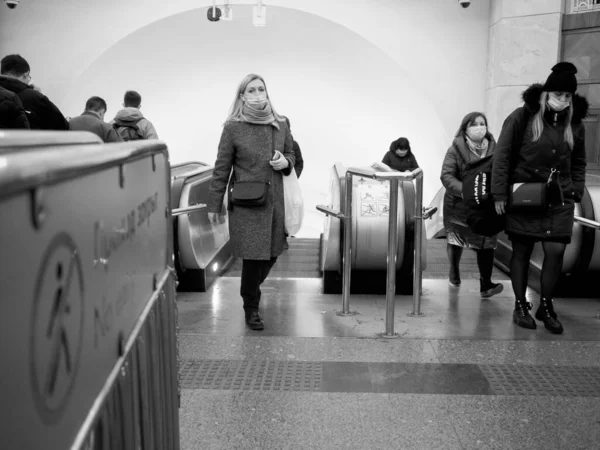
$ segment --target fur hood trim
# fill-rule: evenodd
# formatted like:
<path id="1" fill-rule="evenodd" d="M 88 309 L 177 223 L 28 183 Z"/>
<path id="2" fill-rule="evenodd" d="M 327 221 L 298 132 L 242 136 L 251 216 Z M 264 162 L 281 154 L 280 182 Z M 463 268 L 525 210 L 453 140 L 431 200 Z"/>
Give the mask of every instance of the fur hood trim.
<path id="1" fill-rule="evenodd" d="M 539 111 L 540 107 L 539 101 L 543 90 L 543 84 L 537 83 L 528 87 L 522 94 L 522 98 L 529 113 L 533 115 Z M 587 116 L 589 108 L 589 104 L 586 98 L 576 93 L 573 96 L 573 113 L 572 124 L 580 124 L 585 117 Z"/>

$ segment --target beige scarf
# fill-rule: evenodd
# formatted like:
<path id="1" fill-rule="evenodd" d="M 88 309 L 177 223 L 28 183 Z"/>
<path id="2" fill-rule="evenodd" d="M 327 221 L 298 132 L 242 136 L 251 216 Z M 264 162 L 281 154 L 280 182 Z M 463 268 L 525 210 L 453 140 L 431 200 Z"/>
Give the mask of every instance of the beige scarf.
<path id="1" fill-rule="evenodd" d="M 261 110 L 253 108 L 247 104 L 244 104 L 240 115 L 240 120 L 250 123 L 257 124 L 273 125 L 275 128 L 279 129 L 279 125 L 273 114 L 271 106 L 268 101 L 265 108 Z"/>
<path id="2" fill-rule="evenodd" d="M 481 143 L 479 144 L 474 143 L 469 137 L 468 135 L 465 135 L 465 138 L 468 145 L 470 151 L 475 154 L 478 158 L 482 158 L 486 157 L 488 148 L 489 142 L 487 138 L 483 138 Z"/>

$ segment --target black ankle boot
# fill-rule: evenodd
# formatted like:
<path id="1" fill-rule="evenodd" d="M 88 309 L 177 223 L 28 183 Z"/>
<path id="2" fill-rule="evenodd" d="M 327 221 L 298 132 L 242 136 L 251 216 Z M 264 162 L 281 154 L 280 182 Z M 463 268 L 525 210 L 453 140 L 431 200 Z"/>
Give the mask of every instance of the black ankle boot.
<path id="1" fill-rule="evenodd" d="M 529 311 L 533 305 L 525 300 L 516 300 L 515 305 L 515 309 L 513 313 L 513 322 L 519 326 L 525 328 L 532 329 L 536 329 L 536 324 L 532 317 L 530 316 Z"/>
<path id="2" fill-rule="evenodd" d="M 503 291 L 503 285 L 500 283 L 492 283 L 491 279 L 487 280 L 483 280 L 483 278 L 480 278 L 480 294 L 482 298 L 488 298 L 499 293 Z"/>
<path id="3" fill-rule="evenodd" d="M 563 333 L 563 329 L 562 324 L 558 321 L 557 316 L 554 310 L 553 305 L 552 299 L 540 298 L 540 304 L 535 314 L 535 318 L 540 321 L 544 323 L 546 329 L 555 334 L 559 334 Z"/>
<path id="4" fill-rule="evenodd" d="M 264 328 L 264 323 L 258 311 L 253 311 L 246 315 L 246 322 L 250 329 L 255 330 L 263 330 Z"/>

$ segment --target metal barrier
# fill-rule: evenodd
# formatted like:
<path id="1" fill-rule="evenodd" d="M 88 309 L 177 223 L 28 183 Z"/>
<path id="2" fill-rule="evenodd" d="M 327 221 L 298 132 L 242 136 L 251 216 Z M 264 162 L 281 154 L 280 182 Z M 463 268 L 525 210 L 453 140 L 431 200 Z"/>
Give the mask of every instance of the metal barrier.
<path id="1" fill-rule="evenodd" d="M 394 327 L 397 247 L 398 181 L 416 181 L 415 218 L 415 251 L 413 273 L 414 278 L 413 295 L 413 311 L 409 315 L 418 316 L 423 315 L 420 311 L 420 303 L 422 283 L 421 261 L 423 222 L 423 171 L 419 168 L 410 173 L 402 172 L 377 172 L 367 169 L 351 168 L 346 171 L 346 179 L 345 204 L 343 212 L 335 211 L 323 205 L 317 205 L 317 210 L 338 218 L 343 221 L 344 231 L 342 261 L 343 269 L 342 306 L 341 315 L 351 315 L 357 313 L 350 311 L 350 286 L 352 251 L 351 245 L 352 235 L 352 193 L 353 187 L 352 180 L 354 175 L 377 180 L 389 180 L 390 185 L 387 266 L 386 309 L 386 329 L 384 337 L 395 337 Z"/>
<path id="2" fill-rule="evenodd" d="M 134 141 L 116 144 L 74 143 L 72 134 L 54 135 L 50 144 L 39 138 L 26 145 L 21 140 L 32 136 L 7 133 L 8 138 L 0 143 L 21 142 L 0 154 L 0 358 L 5 368 L 0 385 L 0 418 L 3 448 L 36 449 L 52 448 L 78 450 L 179 449 L 177 327 L 170 199 L 170 173 L 167 147 L 162 141 Z"/>
<path id="3" fill-rule="evenodd" d="M 204 204 L 196 204 L 187 207 L 181 208 L 173 209 L 171 214 L 173 217 L 181 215 L 188 214 L 198 211 L 204 208 L 208 205 Z"/>
<path id="4" fill-rule="evenodd" d="M 599 222 L 589 219 L 582 217 L 575 215 L 577 216 L 574 216 L 575 221 L 579 222 L 580 223 L 584 226 L 598 230 L 600 230 L 600 222 Z"/>

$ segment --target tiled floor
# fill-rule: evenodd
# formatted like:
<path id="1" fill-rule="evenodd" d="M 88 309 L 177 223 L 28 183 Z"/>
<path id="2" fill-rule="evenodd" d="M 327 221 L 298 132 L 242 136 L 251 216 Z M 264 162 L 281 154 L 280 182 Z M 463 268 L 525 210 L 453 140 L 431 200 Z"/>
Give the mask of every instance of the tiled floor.
<path id="1" fill-rule="evenodd" d="M 562 335 L 551 335 L 539 322 L 536 330 L 519 329 L 511 321 L 513 299 L 509 281 L 503 281 L 506 290 L 491 299 L 480 299 L 477 279 L 464 276 L 461 288 L 450 288 L 445 279 L 424 279 L 421 317 L 406 315 L 414 309 L 412 296 L 396 296 L 394 329 L 398 338 L 385 338 L 386 296 L 352 295 L 349 303 L 358 315 L 342 317 L 335 313 L 341 306 L 341 295 L 322 295 L 322 280 L 313 278 L 269 278 L 264 284 L 260 311 L 265 320 L 265 331 L 251 331 L 245 327 L 237 277 L 219 278 L 207 293 L 179 293 L 179 345 L 182 378 L 181 427 L 182 450 L 243 449 L 566 449 L 600 449 L 600 299 L 556 299 L 556 307 L 566 332 Z M 535 305 L 538 296 L 531 291 L 528 295 Z"/>

